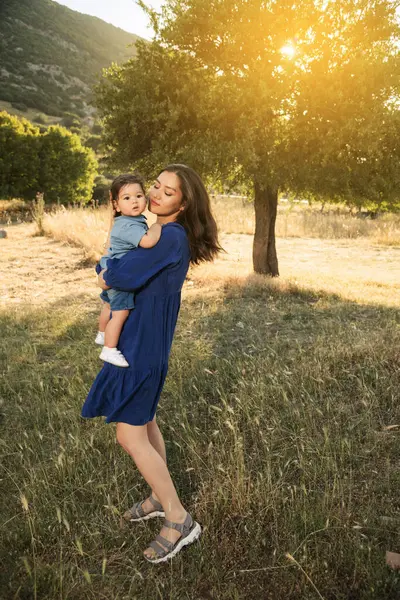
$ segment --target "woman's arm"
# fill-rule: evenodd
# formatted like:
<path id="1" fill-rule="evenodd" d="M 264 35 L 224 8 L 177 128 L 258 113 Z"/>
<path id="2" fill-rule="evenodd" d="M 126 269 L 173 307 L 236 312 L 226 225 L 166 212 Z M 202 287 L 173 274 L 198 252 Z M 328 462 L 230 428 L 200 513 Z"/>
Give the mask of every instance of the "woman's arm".
<path id="1" fill-rule="evenodd" d="M 134 291 L 142 287 L 159 273 L 168 267 L 177 263 L 182 259 L 184 239 L 181 225 L 170 224 L 163 228 L 159 242 L 154 247 L 147 249 L 138 247 L 137 249 L 130 251 L 120 259 L 108 259 L 107 269 L 103 274 L 103 278 L 106 285 L 115 289 L 126 291 Z"/>

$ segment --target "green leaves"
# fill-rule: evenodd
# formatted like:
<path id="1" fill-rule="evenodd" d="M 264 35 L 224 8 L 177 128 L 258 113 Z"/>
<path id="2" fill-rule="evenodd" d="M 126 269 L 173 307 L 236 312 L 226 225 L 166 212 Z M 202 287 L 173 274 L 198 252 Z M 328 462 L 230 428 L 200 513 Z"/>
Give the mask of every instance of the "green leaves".
<path id="1" fill-rule="evenodd" d="M 296 3 L 279 1 L 263 2 L 259 0 L 187 0 L 183 2 L 166 0 L 160 14 L 151 11 L 156 25 L 156 41 L 150 44 L 139 44 L 137 57 L 108 73 L 98 89 L 98 103 L 105 122 L 111 160 L 118 167 L 141 167 L 147 174 L 170 160 L 182 160 L 190 163 L 201 172 L 228 178 L 232 169 L 245 179 L 330 199 L 341 198 L 351 203 L 374 202 L 397 203 L 399 184 L 399 145 L 397 104 L 400 70 L 397 48 L 399 33 L 394 4 L 383 0 L 371 3 L 346 1 L 341 3 L 304 0 Z"/>
<path id="2" fill-rule="evenodd" d="M 36 192 L 39 163 L 38 158 L 39 136 L 39 129 L 24 118 L 20 119 L 2 111 L 0 115 L 0 196 L 6 198 L 18 197 L 28 199 L 34 198 Z"/>
<path id="3" fill-rule="evenodd" d="M 63 204 L 72 203 L 84 203 L 90 200 L 96 172 L 97 163 L 92 150 L 83 146 L 78 136 L 59 126 L 50 126 L 41 138 L 40 159 L 40 177 L 39 182 L 47 202 L 55 202 Z"/>
<path id="4" fill-rule="evenodd" d="M 0 112 L 0 195 L 6 198 L 18 197 L 26 199 L 33 199 L 38 191 L 44 192 L 45 202 L 74 203 L 84 203 L 90 200 L 97 166 L 93 151 L 83 146 L 78 136 L 59 126 L 51 126 L 41 135 L 38 128 L 34 127 L 29 121 L 12 116 L 5 112 Z"/>

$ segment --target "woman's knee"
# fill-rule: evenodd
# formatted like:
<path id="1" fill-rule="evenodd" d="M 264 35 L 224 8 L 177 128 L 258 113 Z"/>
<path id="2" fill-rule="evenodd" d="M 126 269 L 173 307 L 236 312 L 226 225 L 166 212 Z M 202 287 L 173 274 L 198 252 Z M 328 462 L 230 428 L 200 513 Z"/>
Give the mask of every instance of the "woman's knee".
<path id="1" fill-rule="evenodd" d="M 117 423 L 116 437 L 118 442 L 129 454 L 133 454 L 137 448 L 147 441 L 147 436 L 146 425 L 140 426 L 135 426 L 129 425 L 125 423 Z"/>
<path id="2" fill-rule="evenodd" d="M 158 425 L 156 421 L 156 417 L 154 417 L 153 420 L 148 422 L 147 424 L 148 432 L 149 434 L 158 430 Z"/>

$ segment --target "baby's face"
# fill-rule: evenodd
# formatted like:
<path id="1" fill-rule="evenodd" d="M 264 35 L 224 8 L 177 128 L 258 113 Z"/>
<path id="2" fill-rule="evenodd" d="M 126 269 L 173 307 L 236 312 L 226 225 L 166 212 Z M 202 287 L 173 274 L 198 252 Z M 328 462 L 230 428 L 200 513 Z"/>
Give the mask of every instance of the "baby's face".
<path id="1" fill-rule="evenodd" d="M 142 188 L 139 184 L 126 184 L 120 191 L 117 199 L 115 203 L 115 208 L 118 214 L 126 216 L 138 216 L 145 210 L 147 203 L 145 195 Z"/>

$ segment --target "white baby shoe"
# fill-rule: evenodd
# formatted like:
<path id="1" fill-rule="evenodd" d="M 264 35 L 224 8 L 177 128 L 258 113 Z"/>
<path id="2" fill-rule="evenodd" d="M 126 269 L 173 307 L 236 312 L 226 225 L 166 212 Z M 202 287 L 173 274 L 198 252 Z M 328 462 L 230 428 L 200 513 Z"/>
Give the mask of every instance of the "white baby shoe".
<path id="1" fill-rule="evenodd" d="M 98 332 L 95 339 L 95 343 L 99 345 L 104 346 L 104 332 L 98 331 Z"/>
<path id="2" fill-rule="evenodd" d="M 126 360 L 123 354 L 116 348 L 112 348 L 104 346 L 101 352 L 100 357 L 103 361 L 110 363 L 116 366 L 123 367 L 129 367 L 129 364 Z"/>

